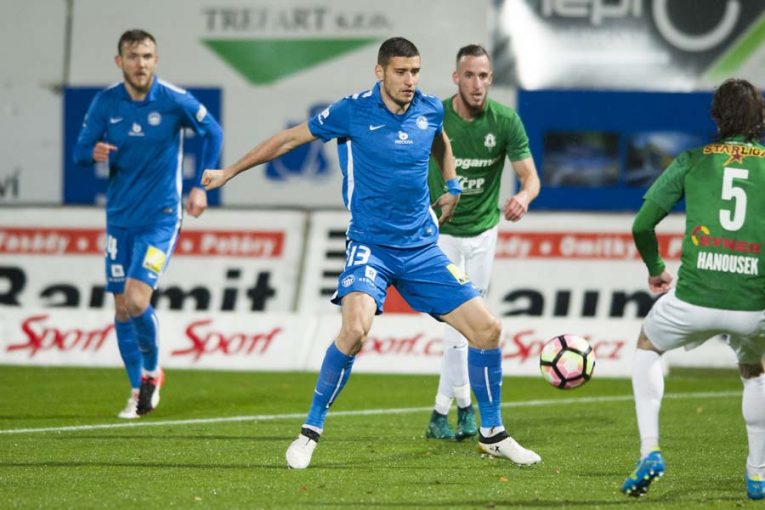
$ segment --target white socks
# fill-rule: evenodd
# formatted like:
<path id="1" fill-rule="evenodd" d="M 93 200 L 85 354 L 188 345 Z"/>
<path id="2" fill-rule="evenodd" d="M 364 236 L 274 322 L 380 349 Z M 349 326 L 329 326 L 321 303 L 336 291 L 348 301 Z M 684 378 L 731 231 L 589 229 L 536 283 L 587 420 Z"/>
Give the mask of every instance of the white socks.
<path id="1" fill-rule="evenodd" d="M 467 352 L 468 342 L 453 327 L 445 326 L 443 348 L 444 350 L 436 402 L 434 409 L 439 413 L 444 415 L 448 414 L 453 398 L 459 407 L 466 407 L 471 404 L 470 389 L 467 367 Z"/>
<path id="2" fill-rule="evenodd" d="M 640 453 L 641 459 L 653 450 L 659 447 L 659 413 L 664 391 L 664 380 L 660 354 L 650 350 L 637 349 L 633 358 L 632 381 L 640 440 Z"/>
<path id="3" fill-rule="evenodd" d="M 742 412 L 746 426 L 749 448 L 749 455 L 747 461 L 747 472 L 750 477 L 756 475 L 765 476 L 765 375 L 761 375 L 755 378 L 743 379 Z"/>

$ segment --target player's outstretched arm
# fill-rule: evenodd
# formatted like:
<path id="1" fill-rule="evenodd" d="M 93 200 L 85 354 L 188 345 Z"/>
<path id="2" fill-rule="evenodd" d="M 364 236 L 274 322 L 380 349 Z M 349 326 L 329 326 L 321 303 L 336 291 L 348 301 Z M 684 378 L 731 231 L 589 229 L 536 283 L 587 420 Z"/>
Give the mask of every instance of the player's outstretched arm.
<path id="1" fill-rule="evenodd" d="M 299 125 L 279 132 L 256 146 L 234 164 L 222 169 L 206 169 L 203 174 L 201 182 L 206 190 L 211 190 L 222 186 L 232 178 L 240 173 L 253 167 L 273 160 L 291 151 L 300 146 L 317 139 L 310 131 L 305 121 Z"/>
<path id="2" fill-rule="evenodd" d="M 441 212 L 439 219 L 439 226 L 449 221 L 453 215 L 455 209 L 459 200 L 462 189 L 457 177 L 455 164 L 450 142 L 445 132 L 445 130 L 435 136 L 431 149 L 431 154 L 441 170 L 441 174 L 444 180 L 447 184 L 448 191 L 439 197 L 433 205 L 436 208 L 440 208 Z"/>
<path id="3" fill-rule="evenodd" d="M 540 189 L 540 182 L 536 168 L 533 159 L 530 157 L 525 159 L 512 162 L 513 169 L 517 176 L 521 186 L 518 192 L 507 200 L 504 206 L 503 210 L 504 218 L 510 221 L 516 222 L 523 218 L 528 210 L 530 203 L 538 196 Z"/>

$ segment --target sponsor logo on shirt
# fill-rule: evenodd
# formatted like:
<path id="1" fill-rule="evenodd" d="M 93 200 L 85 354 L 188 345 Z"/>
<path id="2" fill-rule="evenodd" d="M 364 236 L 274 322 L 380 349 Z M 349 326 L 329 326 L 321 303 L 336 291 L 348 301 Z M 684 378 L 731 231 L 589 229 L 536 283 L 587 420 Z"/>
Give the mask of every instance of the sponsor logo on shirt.
<path id="1" fill-rule="evenodd" d="M 761 252 L 761 243 L 752 243 L 747 241 L 713 236 L 709 228 L 703 225 L 699 225 L 692 230 L 690 237 L 692 243 L 700 248 L 696 262 L 696 267 L 701 270 L 753 275 L 759 275 L 759 256 Z M 741 253 L 753 254 L 757 256 L 737 255 Z M 733 252 L 738 254 L 724 253 L 719 251 Z"/>
<path id="2" fill-rule="evenodd" d="M 455 165 L 458 169 L 462 169 L 467 170 L 471 168 L 483 168 L 488 167 L 494 164 L 499 161 L 501 157 L 498 156 L 494 158 L 455 158 Z"/>
<path id="3" fill-rule="evenodd" d="M 141 125 L 137 123 L 134 122 L 132 125 L 131 130 L 128 134 L 130 136 L 144 136 Z"/>
<path id="4" fill-rule="evenodd" d="M 413 140 L 409 140 L 409 136 L 406 132 L 402 131 L 398 131 L 398 139 L 394 141 L 396 144 L 401 145 L 406 145 L 413 144 Z"/>

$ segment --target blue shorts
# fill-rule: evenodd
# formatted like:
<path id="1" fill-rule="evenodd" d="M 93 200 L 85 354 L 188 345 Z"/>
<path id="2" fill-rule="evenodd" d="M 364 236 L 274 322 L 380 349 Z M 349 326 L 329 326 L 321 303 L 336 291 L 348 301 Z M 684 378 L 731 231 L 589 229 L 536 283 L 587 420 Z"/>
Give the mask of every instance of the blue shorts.
<path id="1" fill-rule="evenodd" d="M 113 293 L 120 294 L 124 292 L 125 280 L 129 278 L 140 280 L 156 290 L 160 276 L 167 266 L 175 247 L 180 230 L 180 221 L 165 222 L 147 227 L 119 227 L 107 224 L 105 256 L 106 268 L 106 291 Z"/>
<path id="2" fill-rule="evenodd" d="M 346 249 L 346 262 L 344 271 L 339 275 L 338 288 L 332 299 L 333 304 L 340 304 L 344 296 L 352 292 L 362 292 L 374 298 L 377 306 L 377 314 L 381 314 L 389 285 L 395 285 L 400 294 L 414 310 L 427 313 L 437 318 L 452 311 L 464 303 L 480 295 L 472 283 L 444 254 L 436 244 L 415 248 L 396 248 L 348 241 Z"/>

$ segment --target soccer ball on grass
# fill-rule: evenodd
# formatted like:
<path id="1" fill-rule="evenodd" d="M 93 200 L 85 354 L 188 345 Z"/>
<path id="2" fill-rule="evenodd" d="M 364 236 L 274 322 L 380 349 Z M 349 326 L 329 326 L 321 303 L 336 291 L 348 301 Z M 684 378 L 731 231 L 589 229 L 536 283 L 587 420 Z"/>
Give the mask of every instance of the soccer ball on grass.
<path id="1" fill-rule="evenodd" d="M 572 389 L 581 386 L 591 378 L 595 364 L 595 355 L 592 348 L 586 339 L 576 335 L 564 334 L 555 337 L 545 343 L 540 354 L 540 370 L 545 380 L 553 386 L 560 389 Z"/>

